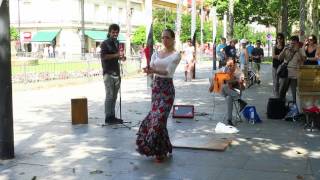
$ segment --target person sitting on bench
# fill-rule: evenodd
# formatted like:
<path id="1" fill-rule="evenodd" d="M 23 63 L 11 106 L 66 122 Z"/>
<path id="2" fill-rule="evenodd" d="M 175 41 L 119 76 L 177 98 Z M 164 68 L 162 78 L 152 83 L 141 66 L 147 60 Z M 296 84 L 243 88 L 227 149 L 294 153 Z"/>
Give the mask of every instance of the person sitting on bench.
<path id="1" fill-rule="evenodd" d="M 233 102 L 234 101 L 238 101 L 240 109 L 241 112 L 243 109 L 247 104 L 246 102 L 241 99 L 241 91 L 244 90 L 244 75 L 240 69 L 235 65 L 233 60 L 228 60 L 225 67 L 221 69 L 222 72 L 227 73 L 230 75 L 230 80 L 227 80 L 223 85 L 221 90 L 221 94 L 226 98 L 227 108 L 227 118 L 228 124 L 233 126 L 232 120 Z"/>

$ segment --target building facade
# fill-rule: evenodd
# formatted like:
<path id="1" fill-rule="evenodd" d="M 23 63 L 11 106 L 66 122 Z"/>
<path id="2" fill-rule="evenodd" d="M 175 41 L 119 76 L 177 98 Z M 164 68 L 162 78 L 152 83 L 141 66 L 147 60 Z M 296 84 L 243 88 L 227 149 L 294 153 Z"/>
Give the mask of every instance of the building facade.
<path id="1" fill-rule="evenodd" d="M 40 52 L 48 48 L 47 47 L 52 46 L 57 53 L 62 54 L 61 52 L 67 56 L 73 54 L 81 54 L 81 0 L 10 0 L 10 16 L 11 26 L 17 28 L 20 34 L 21 47 L 17 42 L 16 48 L 22 47 L 21 50 L 27 52 Z M 108 26 L 113 23 L 119 24 L 121 28 L 120 40 L 125 41 L 125 37 L 127 17 L 127 0 L 84 0 L 85 43 L 85 52 L 94 52 L 101 41 L 103 41 L 106 37 Z M 133 29 L 138 26 L 144 25 L 144 0 L 130 0 L 131 25 Z"/>

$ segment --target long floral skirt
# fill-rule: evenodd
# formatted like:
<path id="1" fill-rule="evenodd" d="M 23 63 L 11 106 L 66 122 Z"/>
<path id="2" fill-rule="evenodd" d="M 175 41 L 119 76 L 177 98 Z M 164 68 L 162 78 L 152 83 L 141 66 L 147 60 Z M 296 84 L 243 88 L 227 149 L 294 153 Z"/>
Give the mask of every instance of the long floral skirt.
<path id="1" fill-rule="evenodd" d="M 174 101 L 175 93 L 173 82 L 171 78 L 167 78 L 155 77 L 154 82 L 153 80 L 151 109 L 148 114 L 142 122 L 138 131 L 136 140 L 137 150 L 139 153 L 148 156 L 162 156 L 172 152 L 172 146 L 169 137 L 167 127 L 167 120 Z"/>

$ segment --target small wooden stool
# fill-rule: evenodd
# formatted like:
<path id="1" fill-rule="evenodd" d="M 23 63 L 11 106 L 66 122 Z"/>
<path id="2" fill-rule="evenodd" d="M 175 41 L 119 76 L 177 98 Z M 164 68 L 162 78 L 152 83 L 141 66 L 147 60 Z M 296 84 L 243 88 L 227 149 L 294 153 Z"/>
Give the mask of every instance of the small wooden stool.
<path id="1" fill-rule="evenodd" d="M 73 125 L 78 124 L 88 124 L 88 115 L 87 102 L 87 98 L 85 97 L 81 97 L 77 98 L 72 98 L 71 101 L 71 109 L 72 123 Z"/>

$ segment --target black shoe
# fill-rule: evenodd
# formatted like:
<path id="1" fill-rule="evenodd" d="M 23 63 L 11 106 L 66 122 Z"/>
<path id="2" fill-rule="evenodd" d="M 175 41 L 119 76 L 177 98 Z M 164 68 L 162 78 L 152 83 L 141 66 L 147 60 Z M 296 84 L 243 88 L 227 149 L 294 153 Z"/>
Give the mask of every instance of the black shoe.
<path id="1" fill-rule="evenodd" d="M 115 117 L 114 118 L 114 122 L 117 124 L 122 124 L 124 121 L 122 119 Z"/>
<path id="2" fill-rule="evenodd" d="M 228 120 L 228 123 L 227 124 L 231 126 L 234 126 L 234 123 L 233 125 L 232 120 Z"/>
<path id="3" fill-rule="evenodd" d="M 115 124 L 114 117 L 110 116 L 105 118 L 105 123 L 108 124 Z"/>
<path id="4" fill-rule="evenodd" d="M 247 104 L 248 103 L 241 99 L 238 99 L 239 107 L 240 107 L 239 112 L 240 112 L 244 109 Z"/>

